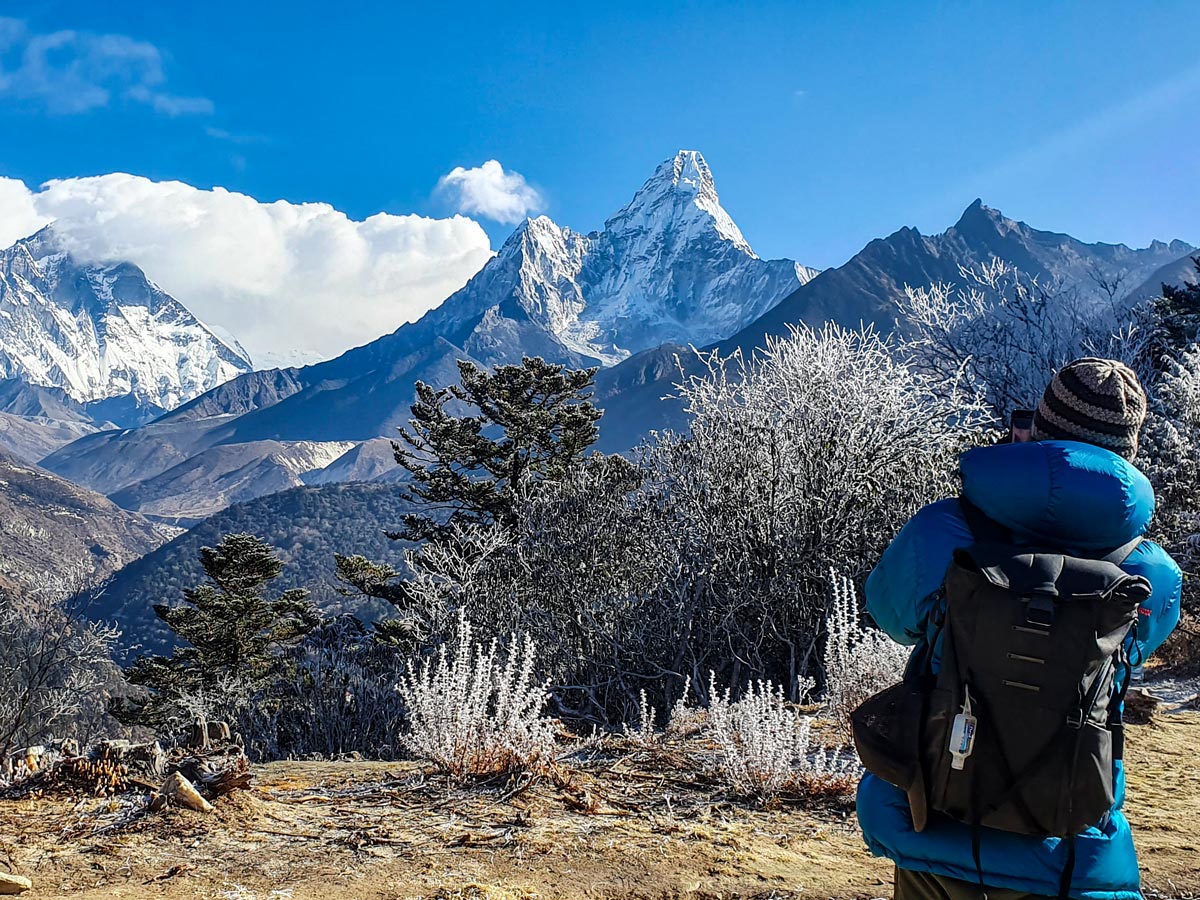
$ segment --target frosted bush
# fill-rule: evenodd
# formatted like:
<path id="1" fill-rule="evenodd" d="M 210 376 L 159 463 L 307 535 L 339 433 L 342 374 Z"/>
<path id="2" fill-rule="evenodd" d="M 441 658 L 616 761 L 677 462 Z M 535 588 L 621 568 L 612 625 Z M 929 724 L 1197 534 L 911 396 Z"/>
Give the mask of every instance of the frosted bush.
<path id="1" fill-rule="evenodd" d="M 502 660 L 495 640 L 485 650 L 475 642 L 470 621 L 460 615 L 453 647 L 442 646 L 434 657 L 413 668 L 400 680 L 399 690 L 408 710 L 409 732 L 401 738 L 404 746 L 418 757 L 428 760 L 457 780 L 535 768 L 549 759 L 553 750 L 552 722 L 542 715 L 547 696 L 545 684 L 534 680 L 535 647 L 531 639 L 516 641 Z"/>
<path id="2" fill-rule="evenodd" d="M 649 474 L 645 491 L 664 524 L 652 534 L 656 546 L 670 546 L 674 556 L 656 600 L 657 620 L 669 625 L 649 646 L 664 670 L 686 673 L 716 671 L 726 679 L 769 676 L 791 693 L 801 676 L 816 668 L 828 594 L 825 574 L 831 566 L 857 577 L 867 571 L 902 524 L 924 504 L 955 493 L 954 463 L 961 450 L 977 439 L 981 408 L 946 381 L 915 373 L 893 343 L 870 331 L 852 331 L 832 325 L 823 328 L 797 327 L 785 338 L 772 338 L 754 356 L 705 354 L 685 372 L 678 392 L 691 419 L 688 435 L 661 434 L 643 448 L 639 460 Z"/>
<path id="3" fill-rule="evenodd" d="M 681 695 L 672 708 L 670 712 L 664 734 L 667 739 L 683 739 L 695 736 L 701 732 L 707 722 L 707 714 L 705 709 L 690 706 L 691 682 L 690 675 L 685 681 Z"/>
<path id="4" fill-rule="evenodd" d="M 325 621 L 284 657 L 283 675 L 271 688 L 269 699 L 257 697 L 236 715 L 236 728 L 242 733 L 248 751 L 253 750 L 262 758 L 302 758 L 315 753 L 330 759 L 356 750 L 369 758 L 394 759 L 399 752 L 398 740 L 405 717 L 405 704 L 397 689 L 397 681 L 405 670 L 401 652 L 387 643 L 376 640 L 369 626 L 348 615 Z"/>
<path id="5" fill-rule="evenodd" d="M 638 720 L 636 727 L 631 728 L 628 723 L 624 724 L 623 729 L 626 737 L 637 743 L 650 746 L 658 741 L 658 735 L 655 730 L 657 711 L 648 701 L 646 692 L 643 688 L 639 693 Z"/>
<path id="6" fill-rule="evenodd" d="M 708 711 L 708 733 L 719 749 L 722 769 L 733 789 L 739 794 L 767 800 L 786 790 L 807 792 L 845 789 L 856 772 L 854 757 L 837 751 L 820 748 L 811 740 L 812 718 L 799 715 L 787 705 L 783 689 L 767 681 L 751 681 L 739 701 L 731 702 L 729 689 L 720 691 L 713 675 L 710 681 L 710 705 Z"/>
<path id="7" fill-rule="evenodd" d="M 823 666 L 826 678 L 825 700 L 831 716 L 849 738 L 849 714 L 866 698 L 901 680 L 910 650 L 894 641 L 882 630 L 863 626 L 854 586 L 850 578 L 832 571 L 829 576 L 832 593 L 831 603 L 826 618 L 827 639 L 823 659 Z"/>
<path id="8" fill-rule="evenodd" d="M 95 729 L 105 730 L 113 725 L 103 714 L 111 688 L 120 683 L 120 672 L 110 657 L 120 633 L 115 627 L 89 621 L 71 598 L 80 592 L 81 577 L 76 572 L 64 577 L 42 573 L 40 587 L 19 596 L 0 589 L 0 760 L 4 760 L 16 749 L 58 737 L 72 736 L 87 741 Z"/>
<path id="9" fill-rule="evenodd" d="M 1007 262 L 998 258 L 974 267 L 960 267 L 960 286 L 942 283 L 916 287 L 906 286 L 898 305 L 898 327 L 920 372 L 951 384 L 964 381 L 983 396 L 997 421 L 1003 421 L 1012 409 L 1036 404 L 1054 371 L 1080 356 L 1114 357 L 1137 368 L 1143 362 L 1151 331 L 1143 326 L 1143 311 L 1118 302 L 1114 291 L 1119 286 L 1096 279 L 1098 289 L 1092 298 L 1025 274 Z"/>
<path id="10" fill-rule="evenodd" d="M 1200 412 L 1200 347 L 1193 345 L 1181 351 L 1176 358 L 1165 359 L 1159 380 L 1153 386 L 1148 418 L 1142 434 L 1137 464 L 1148 476 L 1154 486 L 1157 502 L 1152 535 L 1165 546 L 1187 571 L 1192 571 L 1200 561 Z M 1184 606 L 1195 609 L 1198 605 L 1193 579 L 1184 579 Z"/>

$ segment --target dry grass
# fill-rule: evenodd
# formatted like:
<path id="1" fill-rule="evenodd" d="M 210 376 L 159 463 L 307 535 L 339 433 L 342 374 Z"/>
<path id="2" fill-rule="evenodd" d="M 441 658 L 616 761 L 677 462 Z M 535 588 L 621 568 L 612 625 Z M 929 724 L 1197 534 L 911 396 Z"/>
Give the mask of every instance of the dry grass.
<path id="1" fill-rule="evenodd" d="M 498 778 L 465 787 L 414 764 L 355 762 L 293 762 L 257 766 L 255 788 L 220 798 L 211 817 L 181 809 L 143 816 L 127 797 L 74 799 L 53 796 L 0 802 L 0 860 L 34 879 L 37 898 L 292 900 L 343 897 L 407 900 L 506 900 L 612 898 L 647 900 L 737 898 L 861 898 L 890 896 L 890 865 L 867 855 L 844 794 L 817 803 L 811 796 L 783 795 L 768 807 L 741 804 L 717 779 L 696 769 L 696 755 L 712 752 L 694 740 L 653 744 L 619 737 L 560 761 L 547 776 Z M 1162 713 L 1151 726 L 1131 728 L 1128 808 L 1141 849 L 1147 890 L 1160 898 L 1200 894 L 1200 780 L 1194 748 L 1200 735 L 1200 713 Z"/>

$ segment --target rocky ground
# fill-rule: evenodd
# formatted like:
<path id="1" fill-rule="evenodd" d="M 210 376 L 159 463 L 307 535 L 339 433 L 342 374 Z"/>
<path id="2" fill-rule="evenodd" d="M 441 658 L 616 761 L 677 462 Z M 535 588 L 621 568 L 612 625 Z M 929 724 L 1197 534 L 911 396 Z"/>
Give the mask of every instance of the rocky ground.
<path id="1" fill-rule="evenodd" d="M 868 856 L 846 802 L 785 800 L 767 809 L 732 801 L 713 781 L 690 770 L 679 751 L 628 743 L 589 760 L 567 760 L 560 775 L 531 782 L 509 780 L 467 789 L 453 788 L 411 763 L 291 762 L 257 766 L 254 789 L 222 796 L 211 815 L 182 809 L 142 815 L 133 800 L 45 796 L 0 802 L 0 865 L 32 878 L 35 898 L 230 898 L 234 900 L 329 898 L 490 898 L 496 900 L 519 898 L 860 898 L 890 896 L 890 867 Z M 1137 834 L 1147 894 L 1160 897 L 1200 897 L 1200 711 L 1159 712 L 1153 724 L 1131 727 L 1128 812 Z"/>

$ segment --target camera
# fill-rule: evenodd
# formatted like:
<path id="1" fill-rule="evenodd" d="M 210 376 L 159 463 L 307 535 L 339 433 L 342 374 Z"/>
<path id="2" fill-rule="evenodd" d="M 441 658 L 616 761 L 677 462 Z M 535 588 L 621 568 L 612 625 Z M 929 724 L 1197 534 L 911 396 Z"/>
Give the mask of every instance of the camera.
<path id="1" fill-rule="evenodd" d="M 1011 412 L 1010 422 L 1009 443 L 1030 442 L 1034 415 L 1034 410 L 1028 409 L 1016 409 Z"/>

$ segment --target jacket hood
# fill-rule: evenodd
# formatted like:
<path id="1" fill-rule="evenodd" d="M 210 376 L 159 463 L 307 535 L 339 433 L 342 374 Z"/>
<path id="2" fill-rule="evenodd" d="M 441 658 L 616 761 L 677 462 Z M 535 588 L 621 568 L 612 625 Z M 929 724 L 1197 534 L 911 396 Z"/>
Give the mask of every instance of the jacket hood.
<path id="1" fill-rule="evenodd" d="M 1114 453 L 1093 445 L 1070 441 L 1045 441 L 998 445 L 970 450 L 959 459 L 964 495 L 991 518 L 1023 537 L 1057 547 L 1084 549 L 1112 549 L 1144 533 L 1154 513 L 1154 494 L 1148 479 L 1128 461 Z"/>

